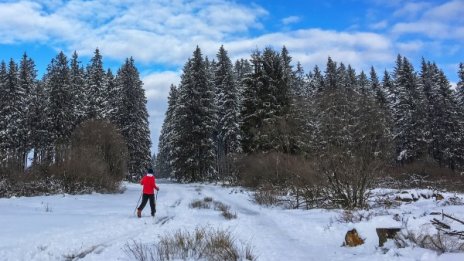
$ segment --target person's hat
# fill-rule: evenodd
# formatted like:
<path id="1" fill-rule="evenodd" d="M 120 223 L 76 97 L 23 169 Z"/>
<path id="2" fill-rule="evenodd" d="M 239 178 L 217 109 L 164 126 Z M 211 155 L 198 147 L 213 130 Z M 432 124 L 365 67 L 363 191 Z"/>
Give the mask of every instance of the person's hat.
<path id="1" fill-rule="evenodd" d="M 153 172 L 154 174 L 153 169 L 149 168 L 147 172 L 150 174 L 153 174 Z"/>

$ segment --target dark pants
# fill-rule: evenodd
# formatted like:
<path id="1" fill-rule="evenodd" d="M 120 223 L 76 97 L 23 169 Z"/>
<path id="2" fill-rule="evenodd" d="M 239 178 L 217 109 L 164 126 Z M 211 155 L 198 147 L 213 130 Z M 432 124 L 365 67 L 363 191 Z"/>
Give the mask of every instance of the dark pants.
<path id="1" fill-rule="evenodd" d="M 141 211 L 145 206 L 148 200 L 149 200 L 151 210 L 151 214 L 153 217 L 156 211 L 156 208 L 154 200 L 154 194 L 143 194 L 141 205 L 137 208 Z"/>

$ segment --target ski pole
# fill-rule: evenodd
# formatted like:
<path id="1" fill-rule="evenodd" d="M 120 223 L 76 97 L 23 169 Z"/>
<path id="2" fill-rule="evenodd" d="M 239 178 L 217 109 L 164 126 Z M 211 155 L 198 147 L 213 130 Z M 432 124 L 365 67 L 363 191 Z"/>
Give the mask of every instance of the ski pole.
<path id="1" fill-rule="evenodd" d="M 136 213 L 138 206 L 142 197 L 143 192 L 141 193 L 136 206 L 134 212 L 135 213 Z"/>

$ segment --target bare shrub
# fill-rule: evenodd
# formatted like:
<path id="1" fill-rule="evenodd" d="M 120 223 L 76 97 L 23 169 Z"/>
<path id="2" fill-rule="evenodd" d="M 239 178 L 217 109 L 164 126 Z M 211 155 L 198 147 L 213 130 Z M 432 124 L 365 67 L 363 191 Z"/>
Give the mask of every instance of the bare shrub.
<path id="1" fill-rule="evenodd" d="M 377 182 L 379 186 L 401 189 L 408 188 L 426 188 L 438 190 L 454 191 L 459 192 L 464 192 L 464 181 L 462 173 L 459 173 L 448 168 L 440 165 L 431 159 L 424 159 L 407 164 L 399 165 L 390 167 L 387 172 L 388 176 L 383 178 Z"/>
<path id="2" fill-rule="evenodd" d="M 340 223 L 358 223 L 364 221 L 368 221 L 372 218 L 373 214 L 374 213 L 369 212 L 359 211 L 355 211 L 345 210 L 337 217 L 337 221 Z"/>
<path id="3" fill-rule="evenodd" d="M 217 201 L 213 201 L 212 197 L 206 197 L 202 200 L 194 200 L 189 204 L 190 208 L 205 209 L 209 209 L 211 208 L 211 204 L 213 204 L 215 210 L 221 211 L 222 216 L 228 220 L 237 218 L 237 214 L 230 211 L 230 206 L 224 204 L 224 203 Z"/>
<path id="4" fill-rule="evenodd" d="M 254 201 L 259 204 L 262 205 L 270 206 L 272 205 L 276 205 L 279 201 L 277 193 L 278 189 L 269 184 L 263 184 L 262 186 L 257 189 L 253 195 Z"/>
<path id="5" fill-rule="evenodd" d="M 305 208 L 307 209 L 322 206 L 327 202 L 322 193 L 325 181 L 316 173 L 314 162 L 306 159 L 303 156 L 287 154 L 276 152 L 250 155 L 243 158 L 241 163 L 240 180 L 242 185 L 257 189 L 253 199 L 259 204 L 268 205 L 282 204 L 290 208 Z"/>
<path id="6" fill-rule="evenodd" d="M 230 210 L 230 206 L 226 205 L 221 202 L 214 201 L 215 210 L 218 210 L 222 212 L 222 216 L 228 220 L 234 219 L 238 217 L 237 216 L 236 213 L 231 213 Z"/>
<path id="7" fill-rule="evenodd" d="M 256 258 L 250 245 L 237 244 L 235 239 L 229 231 L 202 227 L 198 227 L 192 232 L 183 230 L 179 230 L 171 234 L 165 235 L 161 237 L 159 242 L 155 244 L 153 248 L 134 241 L 125 245 L 125 253 L 131 257 L 141 261 L 150 260 L 157 260 L 161 261 L 168 260 L 204 260 L 213 261 L 222 260 L 226 261 L 251 260 L 255 260 Z"/>
<path id="8" fill-rule="evenodd" d="M 209 202 L 202 200 L 193 200 L 189 205 L 190 208 L 206 209 L 210 209 L 211 207 Z"/>
<path id="9" fill-rule="evenodd" d="M 408 241 L 415 245 L 419 247 L 432 250 L 437 252 L 441 254 L 448 252 L 464 252 L 464 241 L 460 240 L 455 236 L 449 235 L 444 232 L 440 231 L 433 233 L 422 231 L 418 233 L 408 231 L 405 233 L 403 233 L 395 240 L 397 245 L 403 247 L 408 246 Z"/>
<path id="10" fill-rule="evenodd" d="M 126 243 L 123 248 L 123 252 L 124 251 L 126 255 L 133 257 L 137 260 L 142 261 L 146 261 L 155 260 L 155 256 L 156 256 L 153 248 L 144 244 L 140 242 L 136 242 L 134 239 L 131 243 Z"/>
<path id="11" fill-rule="evenodd" d="M 4 175 L 2 179 L 0 179 L 0 197 L 25 196 L 31 196 L 44 195 L 55 194 L 64 192 L 62 181 L 56 178 L 49 175 L 48 172 L 48 167 L 46 168 L 40 167 L 40 171 L 38 171 L 39 166 L 34 166 L 25 173 L 11 173 Z M 43 171 L 46 169 L 47 171 Z"/>
<path id="12" fill-rule="evenodd" d="M 62 163 L 56 165 L 52 172 L 63 180 L 67 192 L 74 193 L 79 189 L 76 186 L 82 185 L 91 187 L 100 192 L 113 192 L 118 190 L 120 183 L 126 174 L 127 156 L 128 158 L 127 148 L 123 137 L 111 123 L 104 121 L 90 120 L 80 125 L 74 132 L 71 139 L 71 150 L 67 159 Z"/>

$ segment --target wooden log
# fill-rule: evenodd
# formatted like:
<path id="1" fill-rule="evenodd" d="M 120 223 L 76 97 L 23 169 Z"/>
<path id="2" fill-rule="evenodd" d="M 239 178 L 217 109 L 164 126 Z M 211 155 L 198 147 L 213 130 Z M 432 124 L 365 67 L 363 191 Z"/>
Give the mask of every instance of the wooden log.
<path id="1" fill-rule="evenodd" d="M 398 232 L 401 231 L 401 228 L 377 228 L 376 231 L 379 238 L 379 246 L 382 247 L 387 240 L 388 239 L 394 239 Z"/>

